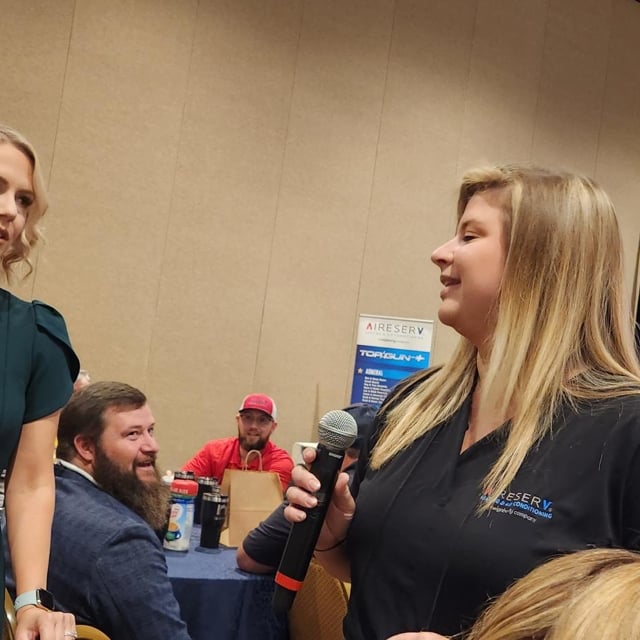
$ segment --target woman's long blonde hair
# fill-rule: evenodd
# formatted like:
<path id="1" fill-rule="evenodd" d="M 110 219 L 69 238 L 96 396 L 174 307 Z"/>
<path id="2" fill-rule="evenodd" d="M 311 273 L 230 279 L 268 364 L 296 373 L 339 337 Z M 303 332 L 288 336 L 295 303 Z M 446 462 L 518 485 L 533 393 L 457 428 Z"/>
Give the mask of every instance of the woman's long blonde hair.
<path id="1" fill-rule="evenodd" d="M 470 632 L 464 636 L 465 640 L 635 640 L 640 639 L 640 554 L 622 549 L 592 549 L 562 556 L 540 566 L 516 582 L 495 601 L 476 622 Z"/>
<path id="2" fill-rule="evenodd" d="M 8 279 L 11 274 L 13 264 L 23 261 L 27 264 L 26 275 L 32 272 L 33 266 L 30 260 L 31 251 L 42 237 L 38 224 L 48 207 L 48 202 L 45 185 L 40 169 L 40 165 L 35 150 L 31 144 L 22 134 L 8 126 L 0 124 L 0 144 L 10 144 L 24 154 L 31 164 L 33 171 L 32 181 L 33 183 L 34 201 L 27 212 L 26 224 L 18 240 L 0 256 L 0 265 Z"/>
<path id="3" fill-rule="evenodd" d="M 589 178 L 565 172 L 511 165 L 472 170 L 464 176 L 458 200 L 458 220 L 473 194 L 494 190 L 503 201 L 506 257 L 502 282 L 496 305 L 496 323 L 486 372 L 483 378 L 481 401 L 512 419 L 503 452 L 486 477 L 483 488 L 490 496 L 481 508 L 486 510 L 511 482 L 531 448 L 551 429 L 553 417 L 560 403 L 640 393 L 640 365 L 635 351 L 630 297 L 624 295 L 622 245 L 614 208 L 606 193 Z M 477 349 L 463 336 L 451 360 L 388 411 L 385 427 L 372 455 L 371 466 L 377 469 L 429 430 L 451 417 L 471 392 L 476 376 Z"/>

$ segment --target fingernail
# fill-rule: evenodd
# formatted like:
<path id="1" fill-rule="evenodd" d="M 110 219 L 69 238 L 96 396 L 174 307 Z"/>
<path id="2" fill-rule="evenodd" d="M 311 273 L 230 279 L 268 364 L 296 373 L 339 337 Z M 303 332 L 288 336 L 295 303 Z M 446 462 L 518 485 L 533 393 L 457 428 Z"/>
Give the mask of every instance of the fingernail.
<path id="1" fill-rule="evenodd" d="M 320 483 L 318 480 L 314 480 L 311 484 L 313 492 L 314 491 L 316 491 L 320 489 Z"/>

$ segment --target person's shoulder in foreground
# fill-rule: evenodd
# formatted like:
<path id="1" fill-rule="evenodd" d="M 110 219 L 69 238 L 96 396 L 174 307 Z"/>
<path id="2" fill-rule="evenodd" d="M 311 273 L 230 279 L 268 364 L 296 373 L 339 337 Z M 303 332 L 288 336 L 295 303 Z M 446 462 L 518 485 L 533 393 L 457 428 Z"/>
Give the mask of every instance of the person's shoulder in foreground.
<path id="1" fill-rule="evenodd" d="M 537 638 L 551 640 L 636 640 L 640 637 L 640 553 L 614 548 L 597 548 L 578 551 L 555 558 L 539 566 L 513 584 L 488 607 L 464 636 L 465 640 L 531 640 Z M 394 634 L 389 640 L 447 640 L 444 636 L 428 632 Z"/>
<path id="2" fill-rule="evenodd" d="M 580 551 L 553 559 L 537 568 L 516 582 L 484 612 L 465 637 L 469 640 L 529 640 L 533 638 L 546 638 L 554 640 L 637 640 L 640 636 L 640 553 L 622 549 L 600 548 Z"/>
<path id="3" fill-rule="evenodd" d="M 61 414 L 58 439 L 56 474 L 56 503 L 52 533 L 52 550 L 49 574 L 49 582 L 61 608 L 77 615 L 79 620 L 94 625 L 113 638 L 148 640 L 164 637 L 188 640 L 189 636 L 167 575 L 166 560 L 156 532 L 165 525 L 170 492 L 161 482 L 155 463 L 159 449 L 155 437 L 155 422 L 144 393 L 128 385 L 116 382 L 96 382 L 75 393 Z"/>

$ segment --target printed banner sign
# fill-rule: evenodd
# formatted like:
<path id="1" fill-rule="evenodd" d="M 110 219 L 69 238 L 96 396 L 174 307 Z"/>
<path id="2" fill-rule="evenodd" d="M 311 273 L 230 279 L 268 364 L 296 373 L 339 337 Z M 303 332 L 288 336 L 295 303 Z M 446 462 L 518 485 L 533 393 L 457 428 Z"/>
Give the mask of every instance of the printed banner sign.
<path id="1" fill-rule="evenodd" d="M 351 403 L 365 403 L 378 407 L 384 400 L 389 392 L 398 382 L 414 372 L 429 366 L 433 328 L 433 321 L 407 318 L 361 315 L 359 321 L 351 399 Z"/>

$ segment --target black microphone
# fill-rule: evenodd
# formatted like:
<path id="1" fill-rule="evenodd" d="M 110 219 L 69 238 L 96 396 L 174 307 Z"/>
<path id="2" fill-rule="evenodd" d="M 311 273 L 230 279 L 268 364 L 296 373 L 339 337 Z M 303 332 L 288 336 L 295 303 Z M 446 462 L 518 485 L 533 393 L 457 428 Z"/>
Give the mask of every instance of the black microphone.
<path id="1" fill-rule="evenodd" d="M 288 538 L 275 579 L 275 588 L 272 605 L 276 612 L 283 613 L 289 610 L 299 589 L 301 588 L 331 500 L 336 480 L 342 465 L 345 450 L 352 445 L 357 435 L 357 423 L 349 413 L 341 410 L 334 410 L 325 414 L 319 422 L 318 431 L 318 444 L 316 457 L 309 470 L 319 479 L 320 487 L 314 494 L 318 501 L 317 506 L 310 509 L 304 509 L 307 515 L 304 521 L 292 524 Z"/>

